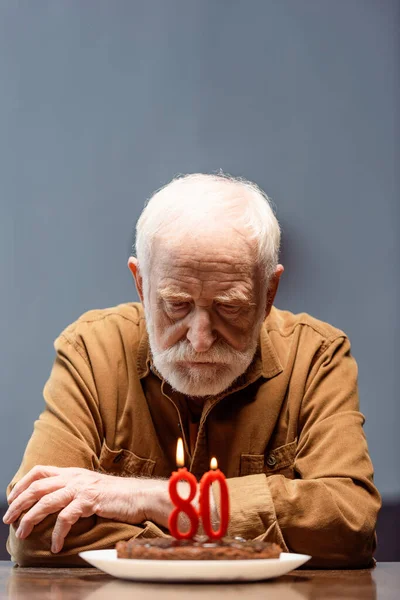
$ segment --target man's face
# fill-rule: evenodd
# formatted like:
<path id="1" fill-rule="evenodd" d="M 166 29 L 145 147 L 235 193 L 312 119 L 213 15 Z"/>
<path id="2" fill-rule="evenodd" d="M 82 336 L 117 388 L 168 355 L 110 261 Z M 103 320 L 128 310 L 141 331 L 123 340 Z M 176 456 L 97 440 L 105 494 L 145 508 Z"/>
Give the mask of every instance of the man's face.
<path id="1" fill-rule="evenodd" d="M 155 366 L 161 375 L 177 390 L 189 396 L 205 396 L 216 395 L 229 387 L 247 368 L 253 359 L 265 310 L 265 299 L 260 287 L 260 280 L 250 245 L 239 232 L 211 234 L 187 241 L 179 242 L 171 236 L 158 241 L 153 249 L 151 271 L 144 303 L 149 340 Z"/>

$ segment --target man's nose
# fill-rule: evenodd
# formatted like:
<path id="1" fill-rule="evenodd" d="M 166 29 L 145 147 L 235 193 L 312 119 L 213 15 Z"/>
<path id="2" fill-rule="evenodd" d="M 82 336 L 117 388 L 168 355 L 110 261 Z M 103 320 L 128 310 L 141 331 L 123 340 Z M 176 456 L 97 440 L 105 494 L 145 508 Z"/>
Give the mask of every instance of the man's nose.
<path id="1" fill-rule="evenodd" d="M 196 307 L 192 315 L 189 327 L 187 334 L 187 338 L 196 352 L 205 352 L 210 349 L 216 338 L 216 336 L 213 329 L 211 317 L 208 311 L 203 308 Z"/>

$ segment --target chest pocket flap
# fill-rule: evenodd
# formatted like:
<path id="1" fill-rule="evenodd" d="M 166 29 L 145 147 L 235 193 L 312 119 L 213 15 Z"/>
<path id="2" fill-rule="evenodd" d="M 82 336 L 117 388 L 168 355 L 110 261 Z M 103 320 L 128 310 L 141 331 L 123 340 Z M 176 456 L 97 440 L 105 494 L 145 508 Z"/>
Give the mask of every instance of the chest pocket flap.
<path id="1" fill-rule="evenodd" d="M 135 475 L 140 476 L 151 476 L 154 470 L 155 464 L 155 460 L 143 458 L 126 449 L 111 450 L 104 441 L 103 444 L 100 455 L 100 470 L 108 474 L 123 476 L 131 476 Z"/>
<path id="2" fill-rule="evenodd" d="M 267 475 L 277 473 L 282 474 L 290 478 L 294 478 L 294 463 L 297 444 L 297 440 L 290 443 L 267 451 L 266 454 L 241 454 L 240 471 L 240 476 L 263 473 Z"/>

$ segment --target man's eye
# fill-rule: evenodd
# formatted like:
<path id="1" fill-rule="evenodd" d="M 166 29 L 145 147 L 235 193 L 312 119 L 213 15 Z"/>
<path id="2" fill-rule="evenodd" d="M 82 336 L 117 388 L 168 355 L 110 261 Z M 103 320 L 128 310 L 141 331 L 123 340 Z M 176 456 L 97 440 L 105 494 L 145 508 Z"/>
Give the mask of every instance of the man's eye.
<path id="1" fill-rule="evenodd" d="M 189 304 L 188 302 L 167 302 L 167 309 L 173 312 L 177 312 L 182 311 L 187 309 Z"/>
<path id="2" fill-rule="evenodd" d="M 218 305 L 218 310 L 219 310 L 224 313 L 234 315 L 238 314 L 241 308 L 240 306 L 227 304 L 221 304 L 223 303 L 219 304 Z"/>

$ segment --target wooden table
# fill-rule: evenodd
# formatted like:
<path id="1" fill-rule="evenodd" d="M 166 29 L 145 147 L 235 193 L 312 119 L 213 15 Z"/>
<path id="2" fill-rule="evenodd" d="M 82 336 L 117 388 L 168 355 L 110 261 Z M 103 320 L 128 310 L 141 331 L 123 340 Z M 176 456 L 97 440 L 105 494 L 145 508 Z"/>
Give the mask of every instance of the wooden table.
<path id="1" fill-rule="evenodd" d="M 95 569 L 89 568 L 62 569 L 14 568 L 11 562 L 0 562 L 0 599 L 29 600 L 153 600 L 158 598 L 168 600 L 219 600 L 223 599 L 244 600 L 291 600 L 324 599 L 400 600 L 400 563 L 381 563 L 373 570 L 325 571 L 298 570 L 275 580 L 254 583 L 226 584 L 171 584 L 127 582 L 115 579 Z"/>

